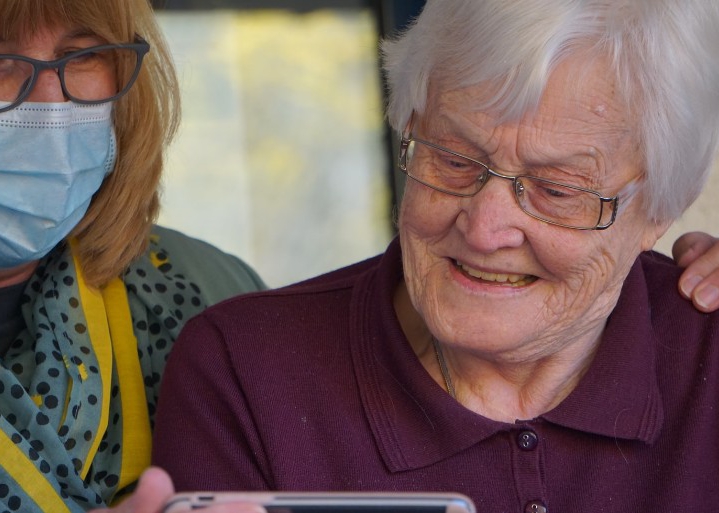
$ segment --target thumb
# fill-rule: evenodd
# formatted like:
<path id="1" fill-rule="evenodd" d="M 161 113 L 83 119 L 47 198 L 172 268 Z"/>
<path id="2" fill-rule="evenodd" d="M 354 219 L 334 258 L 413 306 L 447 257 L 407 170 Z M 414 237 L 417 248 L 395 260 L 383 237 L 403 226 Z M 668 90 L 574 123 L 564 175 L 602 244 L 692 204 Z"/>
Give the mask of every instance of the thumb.
<path id="1" fill-rule="evenodd" d="M 151 467 L 144 471 L 133 494 L 118 506 L 111 510 L 116 513 L 160 513 L 164 505 L 174 493 L 174 487 L 168 474 L 162 469 L 155 467 Z"/>

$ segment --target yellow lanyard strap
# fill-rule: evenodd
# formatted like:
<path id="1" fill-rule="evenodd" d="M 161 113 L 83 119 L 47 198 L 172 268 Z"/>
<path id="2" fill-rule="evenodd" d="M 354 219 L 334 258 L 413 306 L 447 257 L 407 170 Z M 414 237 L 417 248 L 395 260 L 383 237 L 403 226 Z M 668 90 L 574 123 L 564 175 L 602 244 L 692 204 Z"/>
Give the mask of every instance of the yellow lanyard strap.
<path id="1" fill-rule="evenodd" d="M 150 464 L 151 436 L 147 401 L 144 388 L 144 381 L 138 355 L 137 339 L 134 334 L 132 321 L 126 289 L 124 284 L 118 277 L 100 290 L 87 286 L 81 271 L 79 262 L 75 260 L 80 296 L 86 318 L 89 335 L 100 366 L 103 392 L 103 413 L 92 448 L 84 463 L 81 476 L 85 478 L 107 426 L 112 372 L 112 355 L 114 355 L 118 375 L 122 410 L 121 416 L 122 426 L 122 460 L 118 486 L 118 490 L 135 481 Z"/>

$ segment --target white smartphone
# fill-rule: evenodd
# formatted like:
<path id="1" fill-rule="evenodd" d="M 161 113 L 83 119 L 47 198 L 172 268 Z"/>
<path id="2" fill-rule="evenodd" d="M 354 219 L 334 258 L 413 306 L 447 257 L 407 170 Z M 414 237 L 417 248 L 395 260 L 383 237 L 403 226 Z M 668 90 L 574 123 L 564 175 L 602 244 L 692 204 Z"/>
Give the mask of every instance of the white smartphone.
<path id="1" fill-rule="evenodd" d="M 177 493 L 166 504 L 163 513 L 180 513 L 204 508 L 216 504 L 239 502 L 258 504 L 264 507 L 268 513 L 476 513 L 474 505 L 470 499 L 464 495 L 452 493 L 379 492 L 221 492 L 215 493 L 209 492 L 201 493 Z"/>

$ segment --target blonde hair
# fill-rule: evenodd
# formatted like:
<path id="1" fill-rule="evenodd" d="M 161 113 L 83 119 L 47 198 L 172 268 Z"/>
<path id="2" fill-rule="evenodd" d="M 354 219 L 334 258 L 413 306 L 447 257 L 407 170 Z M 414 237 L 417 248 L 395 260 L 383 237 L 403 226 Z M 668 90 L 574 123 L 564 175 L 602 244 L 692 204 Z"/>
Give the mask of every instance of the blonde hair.
<path id="1" fill-rule="evenodd" d="M 428 0 L 422 13 L 400 37 L 383 44 L 384 64 L 389 86 L 388 119 L 398 133 L 404 129 L 413 111 L 422 112 L 425 108 L 430 81 L 451 89 L 487 82 L 498 85 L 495 95 L 487 105 L 477 105 L 478 109 L 499 113 L 499 119 L 518 118 L 538 105 L 550 74 L 565 57 L 578 49 L 593 49 L 597 58 L 609 58 L 624 99 L 638 114 L 639 138 L 643 152 L 647 193 L 644 199 L 648 217 L 658 221 L 673 221 L 697 198 L 711 169 L 719 143 L 719 1 L 709 0 Z"/>
<path id="2" fill-rule="evenodd" d="M 172 60 L 148 0 L 0 0 L 0 32 L 5 39 L 16 39 L 35 32 L 38 28 L 57 25 L 85 28 L 112 43 L 132 42 L 137 34 L 150 42 L 151 50 L 144 60 L 137 80 L 128 93 L 117 101 L 114 108 L 114 123 L 117 140 L 118 156 L 114 171 L 109 174 L 94 197 L 86 214 L 69 236 L 77 238 L 79 255 L 87 283 L 97 287 L 122 274 L 131 261 L 143 253 L 147 246 L 151 227 L 159 212 L 159 191 L 166 147 L 176 132 L 180 114 L 179 89 Z"/>

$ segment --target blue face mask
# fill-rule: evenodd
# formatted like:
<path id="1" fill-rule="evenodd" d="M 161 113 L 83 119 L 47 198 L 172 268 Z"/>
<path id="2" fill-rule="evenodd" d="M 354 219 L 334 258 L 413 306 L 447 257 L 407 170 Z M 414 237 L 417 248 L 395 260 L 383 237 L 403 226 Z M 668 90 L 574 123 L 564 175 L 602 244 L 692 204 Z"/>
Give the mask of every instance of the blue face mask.
<path id="1" fill-rule="evenodd" d="M 43 257 L 77 225 L 88 209 L 92 196 L 97 192 L 105 176 L 113 170 L 116 156 L 116 145 L 112 119 L 112 104 L 86 105 L 65 102 L 61 103 L 24 103 L 12 110 L 0 114 L 0 269 L 11 268 Z"/>

